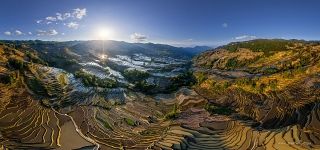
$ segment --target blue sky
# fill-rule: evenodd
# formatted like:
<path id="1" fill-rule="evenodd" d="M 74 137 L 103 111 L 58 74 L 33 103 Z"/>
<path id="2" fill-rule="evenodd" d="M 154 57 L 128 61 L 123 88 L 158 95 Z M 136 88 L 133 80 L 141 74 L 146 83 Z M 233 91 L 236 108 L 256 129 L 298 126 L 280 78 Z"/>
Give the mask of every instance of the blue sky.
<path id="1" fill-rule="evenodd" d="M 97 33 L 105 29 L 109 33 L 107 39 L 118 40 L 130 42 L 146 42 L 163 43 L 180 46 L 206 45 L 213 46 L 224 44 L 231 41 L 247 40 L 257 38 L 276 38 L 316 40 L 320 39 L 320 0 L 200 0 L 85 0 L 3 0 L 0 6 L 0 39 L 15 39 L 19 40 L 30 39 L 53 40 L 65 41 L 66 40 L 83 40 L 100 39 Z"/>

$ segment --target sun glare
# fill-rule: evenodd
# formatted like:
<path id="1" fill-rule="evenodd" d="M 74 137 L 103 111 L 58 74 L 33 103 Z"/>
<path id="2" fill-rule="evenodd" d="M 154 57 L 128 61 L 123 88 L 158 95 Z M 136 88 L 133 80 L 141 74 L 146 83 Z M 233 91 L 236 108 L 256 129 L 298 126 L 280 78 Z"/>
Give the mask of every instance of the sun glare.
<path id="1" fill-rule="evenodd" d="M 109 28 L 98 28 L 98 30 L 96 30 L 96 38 L 100 40 L 107 40 L 112 39 L 113 34 L 113 30 L 112 30 Z"/>

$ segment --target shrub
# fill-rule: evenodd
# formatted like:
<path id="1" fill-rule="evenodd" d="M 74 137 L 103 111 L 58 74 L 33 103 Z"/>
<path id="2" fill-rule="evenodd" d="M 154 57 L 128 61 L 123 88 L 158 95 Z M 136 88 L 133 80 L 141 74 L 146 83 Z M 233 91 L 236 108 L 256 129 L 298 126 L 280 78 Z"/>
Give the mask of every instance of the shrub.
<path id="1" fill-rule="evenodd" d="M 254 87 L 256 87 L 256 80 L 258 80 L 253 78 L 253 79 L 246 77 L 242 77 L 244 78 L 240 78 L 236 80 L 236 84 L 241 86 L 242 85 L 248 85 Z"/>
<path id="2" fill-rule="evenodd" d="M 102 79 L 96 76 L 85 72 L 81 70 L 75 72 L 75 77 L 77 78 L 81 78 L 82 81 L 85 86 L 94 87 L 111 88 L 113 88 L 117 86 L 117 81 L 110 79 L 106 78 Z"/>
<path id="3" fill-rule="evenodd" d="M 164 118 L 167 120 L 170 120 L 178 118 L 179 114 L 180 114 L 178 108 L 176 104 L 174 105 L 172 110 L 166 114 Z"/>
<path id="4" fill-rule="evenodd" d="M 173 91 L 178 89 L 179 87 L 184 86 L 190 86 L 195 84 L 196 82 L 195 75 L 194 77 L 193 73 L 188 71 L 170 79 L 171 83 L 169 89 L 168 87 L 168 91 Z"/>
<path id="5" fill-rule="evenodd" d="M 225 107 L 221 107 L 210 104 L 207 103 L 204 107 L 204 109 L 213 114 L 216 114 L 229 115 L 233 112 L 231 109 Z"/>
<path id="6" fill-rule="evenodd" d="M 41 95 L 42 94 L 48 95 L 46 94 L 47 92 L 47 90 L 43 85 L 39 79 L 35 78 L 30 78 L 32 79 L 28 79 L 27 82 L 28 87 L 34 92 Z"/>
<path id="7" fill-rule="evenodd" d="M 136 82 L 135 81 L 134 88 L 139 90 L 143 92 L 148 92 L 157 86 L 155 85 L 146 83 L 148 82 L 144 80 Z"/>
<path id="8" fill-rule="evenodd" d="M 263 93 L 265 88 L 266 88 L 266 84 L 262 83 L 261 83 L 258 90 L 259 90 L 260 93 Z"/>
<path id="9" fill-rule="evenodd" d="M 41 64 L 46 64 L 44 61 L 32 53 L 28 51 L 26 51 L 26 55 L 29 59 L 31 62 Z"/>
<path id="10" fill-rule="evenodd" d="M 207 79 L 207 75 L 206 77 L 205 73 L 201 72 L 197 73 L 195 73 L 195 76 L 197 84 L 199 85 Z"/>
<path id="11" fill-rule="evenodd" d="M 278 81 L 277 79 L 274 79 L 269 81 L 269 85 L 271 89 L 271 90 L 275 91 L 277 89 L 277 85 Z"/>
<path id="12" fill-rule="evenodd" d="M 233 69 L 237 67 L 238 66 L 238 62 L 237 58 L 232 58 L 228 60 L 225 66 L 227 69 Z"/>
<path id="13" fill-rule="evenodd" d="M 25 66 L 24 62 L 25 61 L 14 57 L 10 57 L 8 61 L 9 66 L 14 68 L 15 69 L 19 69 L 19 70 L 24 68 L 24 64 Z"/>
<path id="14" fill-rule="evenodd" d="M 0 72 L 0 83 L 8 84 L 12 84 L 16 79 L 15 74 L 1 74 Z"/>
<path id="15" fill-rule="evenodd" d="M 104 127 L 108 129 L 113 130 L 110 124 L 106 121 L 98 117 L 95 118 L 102 123 Z"/>
<path id="16" fill-rule="evenodd" d="M 147 79 L 150 75 L 149 73 L 145 71 L 141 71 L 136 69 L 126 69 L 123 74 L 125 78 L 129 80 L 129 81 L 136 82 L 137 82 Z"/>
<path id="17" fill-rule="evenodd" d="M 293 78 L 294 77 L 294 73 L 290 70 L 283 72 L 282 75 L 284 78 Z"/>
<path id="18" fill-rule="evenodd" d="M 261 72 L 264 74 L 273 74 L 278 72 L 279 70 L 277 68 L 273 67 L 269 67 L 265 69 Z"/>
<path id="19" fill-rule="evenodd" d="M 128 125 L 132 126 L 136 126 L 136 124 L 132 119 L 128 118 L 124 118 L 124 120 Z"/>
<path id="20" fill-rule="evenodd" d="M 140 132 L 139 133 L 139 134 L 145 136 L 152 135 L 156 134 L 156 132 L 152 130 L 150 130 L 146 129 L 148 130 L 144 130 Z"/>

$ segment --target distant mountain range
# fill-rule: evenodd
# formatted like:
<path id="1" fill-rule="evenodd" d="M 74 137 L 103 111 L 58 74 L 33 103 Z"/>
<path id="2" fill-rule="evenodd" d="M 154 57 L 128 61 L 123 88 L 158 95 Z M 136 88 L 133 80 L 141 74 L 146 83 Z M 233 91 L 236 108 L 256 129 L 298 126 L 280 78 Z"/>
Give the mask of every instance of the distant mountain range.
<path id="1" fill-rule="evenodd" d="M 129 58 L 137 54 L 141 54 L 148 57 L 155 58 L 163 57 L 166 58 L 182 59 L 188 61 L 190 61 L 193 57 L 199 53 L 212 48 L 206 46 L 186 47 L 176 47 L 168 45 L 163 44 L 145 43 L 131 43 L 120 41 L 111 41 L 113 40 L 101 41 L 96 40 L 94 41 L 64 41 L 66 42 L 49 41 L 31 40 L 25 41 L 5 40 L 0 42 L 8 45 L 12 45 L 13 48 L 23 49 L 27 51 L 32 51 L 37 53 L 39 57 L 47 62 L 49 66 L 57 67 L 58 68 L 62 68 L 70 72 L 74 72 L 80 68 L 79 62 L 95 62 L 96 60 L 100 60 L 103 55 L 105 55 L 108 57 L 116 57 L 116 55 L 120 55 L 129 57 Z"/>
<path id="2" fill-rule="evenodd" d="M 27 41 L 0 41 L 4 43 L 11 43 L 17 46 L 22 45 L 26 45 L 38 51 L 41 50 L 45 50 L 55 52 L 67 48 L 80 55 L 83 55 L 89 53 L 94 54 L 101 53 L 105 53 L 110 56 L 119 55 L 131 55 L 135 53 L 141 53 L 148 56 L 168 56 L 176 58 L 190 58 L 199 53 L 206 50 L 213 49 L 207 46 L 183 47 L 177 47 L 169 45 L 164 44 L 144 43 L 130 43 L 122 41 L 114 41 L 110 40 L 104 41 L 95 40 L 91 41 L 68 41 L 64 42 L 48 41 L 32 40 Z"/>

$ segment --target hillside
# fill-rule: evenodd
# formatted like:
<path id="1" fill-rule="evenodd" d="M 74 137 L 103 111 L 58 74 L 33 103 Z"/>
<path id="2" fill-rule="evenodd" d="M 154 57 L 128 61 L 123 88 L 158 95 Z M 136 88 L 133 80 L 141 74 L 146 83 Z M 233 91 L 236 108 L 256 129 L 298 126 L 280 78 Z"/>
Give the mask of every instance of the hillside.
<path id="1" fill-rule="evenodd" d="M 320 91 L 319 86 L 320 60 L 320 43 L 294 40 L 265 40 L 263 39 L 250 41 L 233 43 L 219 47 L 211 51 L 207 51 L 194 58 L 194 73 L 198 82 L 195 89 L 199 94 L 207 98 L 212 105 L 217 105 L 230 108 L 243 117 L 257 121 L 257 127 L 264 129 L 274 129 L 278 128 L 298 125 L 301 130 L 308 130 L 308 136 L 311 136 L 305 141 L 319 144 L 319 128 L 320 123 L 319 116 L 319 98 Z"/>
<path id="2" fill-rule="evenodd" d="M 164 75 L 153 71 L 165 69 L 169 72 L 185 65 L 187 61 L 182 59 L 157 57 L 151 63 L 149 57 L 142 54 L 136 54 L 131 57 L 117 56 L 111 57 L 110 61 L 114 61 L 117 71 L 107 67 L 103 62 L 94 61 L 95 57 L 88 52 L 83 54 L 72 52 L 65 48 L 75 44 L 71 43 L 46 42 L 36 41 L 30 42 L 9 41 L 0 44 L 0 120 L 0 149 L 7 149 L 92 149 L 96 148 L 107 149 L 117 149 L 121 148 L 132 149 L 145 149 L 160 139 L 170 126 L 170 113 L 175 104 L 175 95 L 170 101 L 163 95 L 148 95 L 149 90 L 157 90 L 162 88 L 151 84 L 151 79 L 155 82 L 156 77 L 160 76 L 161 85 L 165 81 L 173 84 L 166 83 L 170 91 L 174 92 L 183 85 L 189 84 L 188 78 L 191 74 L 187 72 L 186 74 L 177 70 L 173 72 L 174 76 Z M 74 72 L 65 71 L 72 66 L 77 66 L 78 70 Z M 139 63 L 149 60 L 148 64 Z M 117 64 L 117 62 L 128 62 L 124 64 Z M 75 142 L 69 142 L 71 137 Z M 147 68 L 147 72 L 140 70 Z M 70 60 L 74 63 L 65 63 Z M 60 65 L 64 67 L 59 68 L 55 67 Z M 125 66 L 131 62 L 130 66 Z"/>
<path id="3" fill-rule="evenodd" d="M 73 42 L 11 41 L 0 44 L 0 149 L 57 149 L 61 150 L 76 149 L 130 149 L 134 150 L 151 149 L 185 150 L 190 149 L 235 149 L 239 150 L 256 149 L 320 149 L 319 117 L 320 109 L 319 98 L 319 58 L 320 44 L 316 42 L 273 40 L 256 40 L 246 42 L 234 43 L 204 52 L 194 57 L 191 64 L 190 59 L 166 56 L 155 56 L 142 52 L 127 53 L 108 56 L 107 60 L 99 58 L 98 53 L 78 46 L 84 42 Z M 156 44 L 141 44 L 146 47 L 152 46 L 157 48 Z"/>

